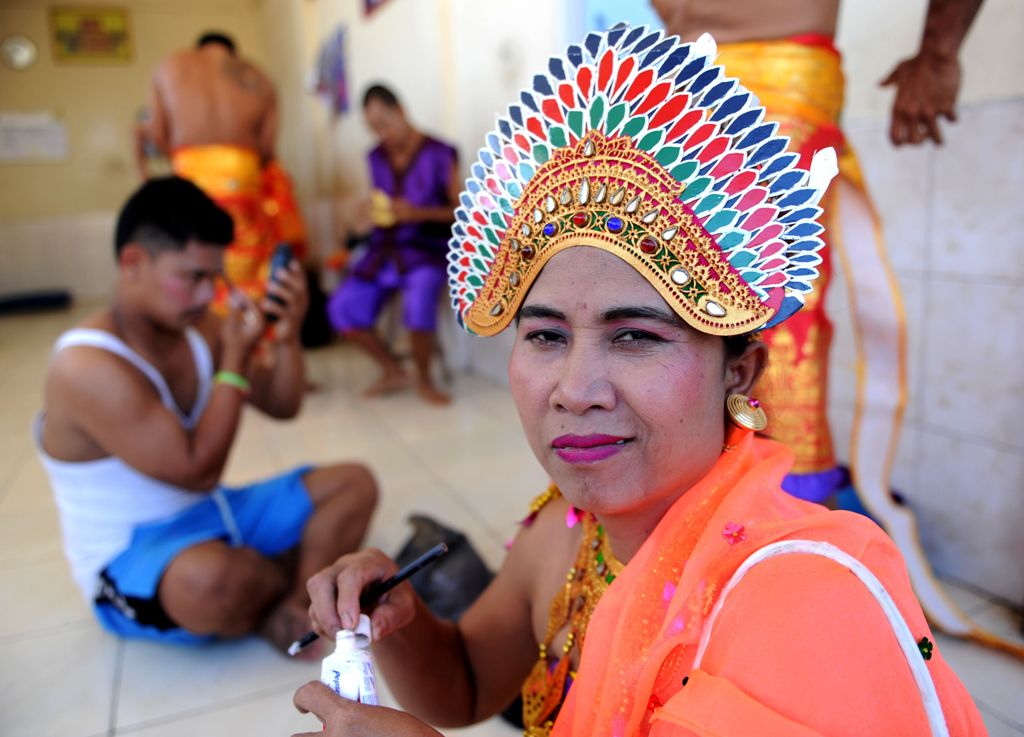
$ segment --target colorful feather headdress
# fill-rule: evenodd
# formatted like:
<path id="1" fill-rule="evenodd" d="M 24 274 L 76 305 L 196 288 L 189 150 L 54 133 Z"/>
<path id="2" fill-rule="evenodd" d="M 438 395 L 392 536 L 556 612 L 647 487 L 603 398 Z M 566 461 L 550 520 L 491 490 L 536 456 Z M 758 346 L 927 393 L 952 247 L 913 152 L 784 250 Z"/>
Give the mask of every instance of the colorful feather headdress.
<path id="1" fill-rule="evenodd" d="M 614 253 L 642 273 L 682 318 L 700 332 L 733 336 L 780 323 L 800 308 L 822 261 L 818 201 L 837 170 L 835 153 L 829 148 L 815 154 L 809 171 L 797 167 L 798 160 L 754 96 L 712 63 L 717 51 L 710 35 L 688 44 L 643 27 L 618 26 L 607 32 L 588 34 L 584 43 L 549 61 L 547 74 L 540 74 L 490 133 L 461 195 L 449 251 L 449 276 L 453 306 L 463 326 L 476 334 L 493 335 L 508 325 L 544 264 L 559 251 L 585 244 Z"/>

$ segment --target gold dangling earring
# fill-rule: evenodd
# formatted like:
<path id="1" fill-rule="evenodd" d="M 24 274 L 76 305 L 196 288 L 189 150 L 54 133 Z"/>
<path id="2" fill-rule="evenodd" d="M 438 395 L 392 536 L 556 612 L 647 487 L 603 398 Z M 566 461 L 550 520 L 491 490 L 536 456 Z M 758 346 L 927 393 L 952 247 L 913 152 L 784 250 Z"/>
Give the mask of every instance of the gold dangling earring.
<path id="1" fill-rule="evenodd" d="M 727 434 L 726 442 L 723 447 L 724 452 L 730 452 L 742 438 L 752 432 L 758 432 L 764 430 L 768 424 L 767 416 L 758 400 L 739 393 L 733 393 L 727 398 L 726 407 L 729 417 L 734 426 Z"/>

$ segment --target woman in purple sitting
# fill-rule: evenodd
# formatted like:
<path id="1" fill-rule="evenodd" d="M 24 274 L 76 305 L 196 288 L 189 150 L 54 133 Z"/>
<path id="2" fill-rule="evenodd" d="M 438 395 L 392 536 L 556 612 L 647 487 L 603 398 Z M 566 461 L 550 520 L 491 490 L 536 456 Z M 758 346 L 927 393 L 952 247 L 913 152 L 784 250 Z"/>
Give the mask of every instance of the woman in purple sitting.
<path id="1" fill-rule="evenodd" d="M 430 360 L 433 353 L 440 291 L 445 283 L 447 242 L 461 183 L 457 174 L 457 152 L 452 146 L 421 132 L 412 126 L 394 92 L 382 85 L 372 85 L 364 94 L 363 105 L 366 122 L 380 143 L 369 153 L 374 229 L 368 249 L 352 266 L 350 273 L 329 301 L 328 314 L 335 330 L 365 350 L 379 365 L 383 374 L 365 393 L 372 397 L 401 389 L 409 385 L 409 377 L 373 329 L 382 305 L 397 290 L 402 292 L 404 326 L 410 331 L 418 392 L 425 401 L 445 405 L 451 400 L 434 385 L 430 373 Z"/>

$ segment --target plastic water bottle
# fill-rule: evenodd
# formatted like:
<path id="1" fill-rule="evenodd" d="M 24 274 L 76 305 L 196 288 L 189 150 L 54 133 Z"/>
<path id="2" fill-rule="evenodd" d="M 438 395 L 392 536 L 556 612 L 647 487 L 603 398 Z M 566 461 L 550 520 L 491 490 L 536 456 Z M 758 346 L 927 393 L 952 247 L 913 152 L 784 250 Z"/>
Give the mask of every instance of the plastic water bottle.
<path id="1" fill-rule="evenodd" d="M 322 661 L 321 681 L 339 695 L 345 698 L 365 704 L 378 705 L 374 669 L 368 648 L 371 640 L 371 626 L 369 616 L 361 614 L 355 630 L 340 630 L 336 636 L 336 650 Z"/>

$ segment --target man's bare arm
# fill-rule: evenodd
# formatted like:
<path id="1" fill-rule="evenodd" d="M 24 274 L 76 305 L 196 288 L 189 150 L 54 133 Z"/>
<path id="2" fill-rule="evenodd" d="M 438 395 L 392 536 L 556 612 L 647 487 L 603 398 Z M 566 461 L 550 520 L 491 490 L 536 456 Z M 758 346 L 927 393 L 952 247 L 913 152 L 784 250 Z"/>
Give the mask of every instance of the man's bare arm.
<path id="1" fill-rule="evenodd" d="M 272 338 L 267 345 L 270 354 L 265 362 L 258 363 L 253 367 L 250 403 L 264 413 L 276 419 L 290 419 L 296 416 L 300 410 L 306 386 L 304 357 L 300 340 L 302 322 L 308 306 L 308 297 L 305 274 L 298 262 L 293 260 L 288 270 L 268 286 L 268 293 L 278 297 L 280 304 L 264 299 L 261 304 L 261 310 L 277 317 Z"/>
<path id="2" fill-rule="evenodd" d="M 244 397 L 235 387 L 219 385 L 213 389 L 209 402 L 196 428 L 190 432 L 183 427 L 177 417 L 163 405 L 149 381 L 120 358 L 93 348 L 77 347 L 64 350 L 55 358 L 48 381 L 47 404 L 59 404 L 78 428 L 107 453 L 118 458 L 145 475 L 189 490 L 205 491 L 214 487 L 219 480 L 237 430 Z"/>
<path id="3" fill-rule="evenodd" d="M 171 125 L 159 80 L 160 70 L 158 69 L 151 82 L 150 97 L 150 103 L 151 119 L 149 123 L 149 134 L 159 150 L 166 154 L 170 154 Z"/>
<path id="4" fill-rule="evenodd" d="M 920 47 L 916 55 L 899 63 L 883 82 L 883 86 L 895 85 L 896 90 L 890 127 L 890 139 L 896 146 L 906 143 L 917 144 L 929 139 L 941 145 L 942 139 L 938 118 L 943 117 L 950 121 L 956 121 L 955 106 L 961 79 L 961 70 L 958 56 L 961 45 L 979 10 L 982 0 L 930 0 Z"/>
<path id="5" fill-rule="evenodd" d="M 277 96 L 271 84 L 267 81 L 270 99 L 267 111 L 263 119 L 259 135 L 259 143 L 262 162 L 265 166 L 272 161 L 276 154 L 276 143 L 279 126 L 279 112 Z"/>
<path id="6" fill-rule="evenodd" d="M 148 124 L 143 122 L 137 122 L 133 130 L 133 158 L 139 178 L 143 180 L 148 179 L 148 174 L 146 166 L 146 146 L 147 138 L 151 138 Z"/>

